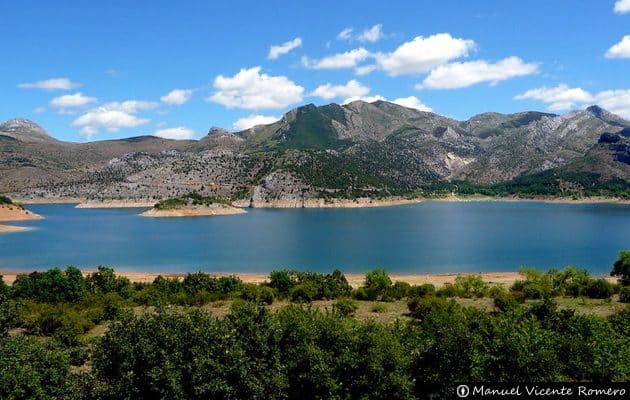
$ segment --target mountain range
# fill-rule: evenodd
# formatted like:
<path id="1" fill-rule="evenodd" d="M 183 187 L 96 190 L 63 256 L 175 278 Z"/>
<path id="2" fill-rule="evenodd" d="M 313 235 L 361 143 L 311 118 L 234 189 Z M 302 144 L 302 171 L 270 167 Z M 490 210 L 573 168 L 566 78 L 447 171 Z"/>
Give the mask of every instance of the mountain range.
<path id="1" fill-rule="evenodd" d="M 447 191 L 477 192 L 504 195 L 630 195 L 630 122 L 596 106 L 562 115 L 538 112 L 522 112 L 514 114 L 484 113 L 462 121 L 381 101 L 370 103 L 357 101 L 344 105 L 330 104 L 325 106 L 305 105 L 289 111 L 279 121 L 237 132 L 212 127 L 202 140 L 179 141 L 147 136 L 82 143 L 61 142 L 55 139 L 36 123 L 23 119 L 12 119 L 0 125 L 0 192 L 22 199 L 112 199 L 155 200 L 195 192 L 249 201 L 254 205 L 269 201 L 324 198 L 386 197 L 396 195 L 425 195 Z"/>

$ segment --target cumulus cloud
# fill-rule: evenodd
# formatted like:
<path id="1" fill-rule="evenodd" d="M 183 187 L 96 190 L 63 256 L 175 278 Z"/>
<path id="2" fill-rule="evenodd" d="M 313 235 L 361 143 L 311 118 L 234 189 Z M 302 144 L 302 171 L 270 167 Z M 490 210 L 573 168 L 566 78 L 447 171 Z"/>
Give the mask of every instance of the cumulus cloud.
<path id="1" fill-rule="evenodd" d="M 49 103 L 51 107 L 63 110 L 70 108 L 76 108 L 83 107 L 90 104 L 97 102 L 97 98 L 83 95 L 81 92 L 77 92 L 77 93 L 69 95 L 65 95 L 53 98 Z"/>
<path id="2" fill-rule="evenodd" d="M 233 128 L 238 131 L 245 130 L 258 125 L 270 124 L 279 120 L 280 118 L 274 116 L 256 115 L 253 114 L 239 119 L 233 123 Z"/>
<path id="3" fill-rule="evenodd" d="M 247 69 L 241 69 L 235 76 L 228 77 L 221 75 L 216 77 L 213 84 L 216 92 L 206 100 L 223 105 L 229 108 L 258 109 L 280 109 L 302 100 L 304 88 L 296 84 L 285 76 L 270 76 L 261 72 L 261 67 L 257 66 Z"/>
<path id="4" fill-rule="evenodd" d="M 368 42 L 372 43 L 376 42 L 382 38 L 383 36 L 382 28 L 382 24 L 377 24 L 368 29 L 364 30 L 362 33 L 357 36 L 357 40 L 364 42 Z"/>
<path id="5" fill-rule="evenodd" d="M 620 42 L 614 45 L 606 52 L 605 57 L 610 59 L 615 58 L 630 58 L 630 35 L 625 35 Z"/>
<path id="6" fill-rule="evenodd" d="M 153 135 L 158 137 L 167 139 L 184 140 L 189 140 L 193 138 L 195 134 L 195 131 L 187 127 L 179 126 L 179 127 L 160 129 L 156 131 Z"/>
<path id="7" fill-rule="evenodd" d="M 18 88 L 25 89 L 37 89 L 50 91 L 59 90 L 68 90 L 82 86 L 81 84 L 73 82 L 67 78 L 52 78 L 45 80 L 40 81 L 25 83 L 21 83 L 17 85 Z"/>
<path id="8" fill-rule="evenodd" d="M 597 104 L 603 108 L 626 119 L 630 119 L 630 89 L 622 89 L 620 90 L 608 90 L 600 92 L 595 96 Z"/>
<path id="9" fill-rule="evenodd" d="M 285 42 L 280 45 L 273 45 L 270 47 L 267 59 L 272 60 L 276 59 L 283 55 L 287 54 L 293 50 L 300 47 L 302 44 L 302 39 L 299 37 L 297 37 L 292 40 Z"/>
<path id="10" fill-rule="evenodd" d="M 355 96 L 345 99 L 343 102 L 344 105 L 356 101 L 362 101 L 370 103 L 381 100 L 382 101 L 386 101 L 386 100 L 383 96 L 379 95 L 375 95 L 371 96 Z"/>
<path id="11" fill-rule="evenodd" d="M 429 88 L 432 89 L 452 89 L 468 87 L 483 82 L 490 82 L 491 85 L 495 85 L 501 81 L 517 77 L 533 74 L 538 72 L 538 64 L 534 63 L 526 63 L 518 57 L 508 57 L 493 64 L 483 60 L 469 62 L 453 63 L 440 66 L 432 70 L 422 83 L 416 86 L 417 89 Z"/>
<path id="12" fill-rule="evenodd" d="M 565 84 L 561 84 L 553 88 L 544 87 L 531 89 L 514 97 L 517 100 L 536 100 L 547 104 L 549 110 L 555 111 L 562 110 L 566 110 L 574 107 L 579 104 L 589 103 L 595 101 L 595 98 L 588 92 L 578 87 L 572 88 Z"/>
<path id="13" fill-rule="evenodd" d="M 319 97 L 328 100 L 338 97 L 349 98 L 354 97 L 358 97 L 366 95 L 370 92 L 370 88 L 363 85 L 358 81 L 353 79 L 342 85 L 333 85 L 329 83 L 319 86 L 313 91 L 311 95 Z"/>
<path id="14" fill-rule="evenodd" d="M 414 96 L 408 96 L 410 97 L 398 98 L 391 101 L 391 102 L 402 106 L 419 110 L 419 111 L 432 112 L 432 108 L 431 108 L 424 104 L 421 100 Z"/>
<path id="15" fill-rule="evenodd" d="M 530 99 L 540 101 L 547 104 L 549 109 L 553 111 L 562 110 L 578 107 L 584 107 L 589 105 L 596 104 L 605 109 L 626 119 L 630 119 L 630 89 L 605 90 L 595 94 L 594 95 L 583 89 L 578 87 L 571 88 L 564 84 L 551 88 L 544 87 L 530 90 L 522 94 L 516 96 L 515 99 L 520 100 Z"/>
<path id="16" fill-rule="evenodd" d="M 340 40 L 352 40 L 353 28 L 345 28 L 337 35 L 337 39 Z"/>
<path id="17" fill-rule="evenodd" d="M 391 76 L 425 73 L 454 59 L 468 56 L 469 52 L 475 49 L 475 41 L 453 37 L 448 33 L 441 33 L 427 37 L 419 36 L 408 42 L 404 43 L 391 53 L 380 53 L 376 55 L 376 59 L 379 66 Z"/>
<path id="18" fill-rule="evenodd" d="M 102 129 L 112 132 L 116 132 L 124 128 L 132 128 L 147 124 L 151 120 L 134 115 L 140 111 L 152 110 L 158 107 L 158 104 L 154 102 L 134 100 L 128 100 L 121 102 L 114 102 L 108 103 L 100 107 L 92 109 L 77 118 L 72 122 L 71 126 L 80 128 L 80 134 L 84 137 L 89 139 L 96 134 Z"/>
<path id="19" fill-rule="evenodd" d="M 349 51 L 328 56 L 318 60 L 311 59 L 308 57 L 302 57 L 301 62 L 305 67 L 315 69 L 333 69 L 354 68 L 362 61 L 371 56 L 370 52 L 364 48 L 358 48 Z"/>
<path id="20" fill-rule="evenodd" d="M 163 96 L 159 99 L 164 103 L 170 105 L 182 105 L 189 101 L 193 93 L 193 89 L 175 89 Z"/>
<path id="21" fill-rule="evenodd" d="M 630 0 L 617 0 L 614 6 L 614 11 L 617 13 L 621 14 L 630 12 Z"/>
<path id="22" fill-rule="evenodd" d="M 374 64 L 373 64 L 368 65 L 355 67 L 355 74 L 361 76 L 367 75 L 371 73 L 376 70 L 378 66 Z"/>

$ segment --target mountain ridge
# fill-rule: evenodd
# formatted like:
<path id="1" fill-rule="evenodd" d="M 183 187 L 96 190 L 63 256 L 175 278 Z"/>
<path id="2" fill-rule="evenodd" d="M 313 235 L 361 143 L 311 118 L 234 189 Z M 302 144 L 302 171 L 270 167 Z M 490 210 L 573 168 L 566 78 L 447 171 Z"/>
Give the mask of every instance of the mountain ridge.
<path id="1" fill-rule="evenodd" d="M 331 104 L 320 106 L 309 104 L 290 110 L 278 121 L 236 132 L 214 127 L 200 140 L 177 141 L 149 136 L 82 143 L 59 142 L 31 121 L 0 125 L 0 192 L 27 198 L 158 199 L 197 191 L 207 195 L 220 195 L 236 199 L 256 197 L 258 203 L 280 199 L 403 195 L 445 188 L 455 181 L 487 187 L 530 176 L 545 177 L 548 186 L 557 186 L 564 178 L 549 178 L 548 170 L 562 177 L 574 177 L 564 186 L 576 188 L 575 193 L 594 193 L 609 182 L 621 183 L 621 193 L 629 192 L 630 170 L 630 122 L 596 106 L 560 115 L 529 110 L 513 114 L 483 113 L 462 121 L 381 101 L 370 103 L 356 101 L 345 105 Z"/>

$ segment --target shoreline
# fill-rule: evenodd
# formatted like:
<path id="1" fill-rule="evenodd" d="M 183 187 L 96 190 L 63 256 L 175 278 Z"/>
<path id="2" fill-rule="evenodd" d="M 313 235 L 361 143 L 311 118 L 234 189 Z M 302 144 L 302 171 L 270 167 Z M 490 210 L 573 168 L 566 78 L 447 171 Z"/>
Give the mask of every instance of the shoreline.
<path id="1" fill-rule="evenodd" d="M 454 196 L 445 196 L 443 197 L 421 197 L 411 198 L 393 197 L 381 199 L 366 198 L 348 199 L 326 199 L 322 198 L 308 199 L 284 199 L 256 202 L 250 207 L 250 200 L 236 200 L 232 202 L 234 208 L 275 208 L 279 209 L 288 208 L 360 208 L 385 207 L 415 204 L 425 202 L 539 202 L 553 204 L 615 204 L 630 205 L 630 199 L 603 197 L 590 197 L 577 199 L 556 197 L 527 197 Z M 26 205 L 33 204 L 76 204 L 76 208 L 96 209 L 117 208 L 152 208 L 157 201 L 119 200 L 112 200 L 98 201 L 76 198 L 32 199 L 24 199 L 16 198 L 19 202 Z"/>
<path id="2" fill-rule="evenodd" d="M 0 224 L 0 234 L 7 233 L 11 233 L 24 232 L 33 230 L 33 228 L 29 227 L 18 226 L 10 225 L 6 225 Z"/>
<path id="3" fill-rule="evenodd" d="M 421 274 L 398 274 L 394 273 L 389 275 L 393 283 L 398 282 L 404 282 L 414 285 L 420 285 L 429 283 L 434 285 L 440 287 L 447 283 L 453 283 L 458 276 L 480 275 L 485 282 L 492 285 L 499 285 L 508 286 L 512 284 L 517 280 L 525 278 L 519 272 L 515 271 L 509 272 L 477 272 L 447 273 Z M 172 272 L 148 272 L 118 271 L 114 269 L 115 275 L 126 277 L 132 282 L 145 283 L 149 283 L 159 276 L 174 279 L 183 279 L 187 273 L 183 272 L 174 273 Z M 267 282 L 269 278 L 269 273 L 249 273 L 207 272 L 209 276 L 216 277 L 237 276 L 245 283 L 260 283 Z M 364 282 L 365 278 L 365 274 L 353 273 L 344 274 L 349 284 L 354 288 L 361 286 Z M 2 276 L 5 283 L 12 284 L 18 274 L 30 273 L 34 271 L 23 272 L 9 271 L 0 271 L 0 275 Z M 95 269 L 86 269 L 81 271 L 85 276 L 96 271 Z M 604 278 L 613 283 L 618 281 L 615 277 L 606 276 Z M 594 278 L 599 276 L 593 275 Z"/>
<path id="4" fill-rule="evenodd" d="M 139 215 L 143 217 L 154 218 L 166 218 L 189 217 L 216 216 L 244 214 L 247 212 L 244 209 L 226 205 L 217 205 L 213 206 L 207 206 L 187 207 L 161 210 L 154 208 L 152 208 L 141 213 Z"/>

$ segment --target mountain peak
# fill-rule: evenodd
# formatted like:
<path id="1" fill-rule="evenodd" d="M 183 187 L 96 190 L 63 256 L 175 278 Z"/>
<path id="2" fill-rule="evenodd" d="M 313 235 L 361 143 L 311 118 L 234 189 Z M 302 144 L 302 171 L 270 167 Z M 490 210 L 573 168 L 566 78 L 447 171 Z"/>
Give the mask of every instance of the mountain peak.
<path id="1" fill-rule="evenodd" d="M 22 118 L 14 118 L 0 124 L 0 135 L 8 136 L 18 140 L 26 142 L 43 141 L 50 141 L 54 140 L 40 125 L 28 119 Z"/>

